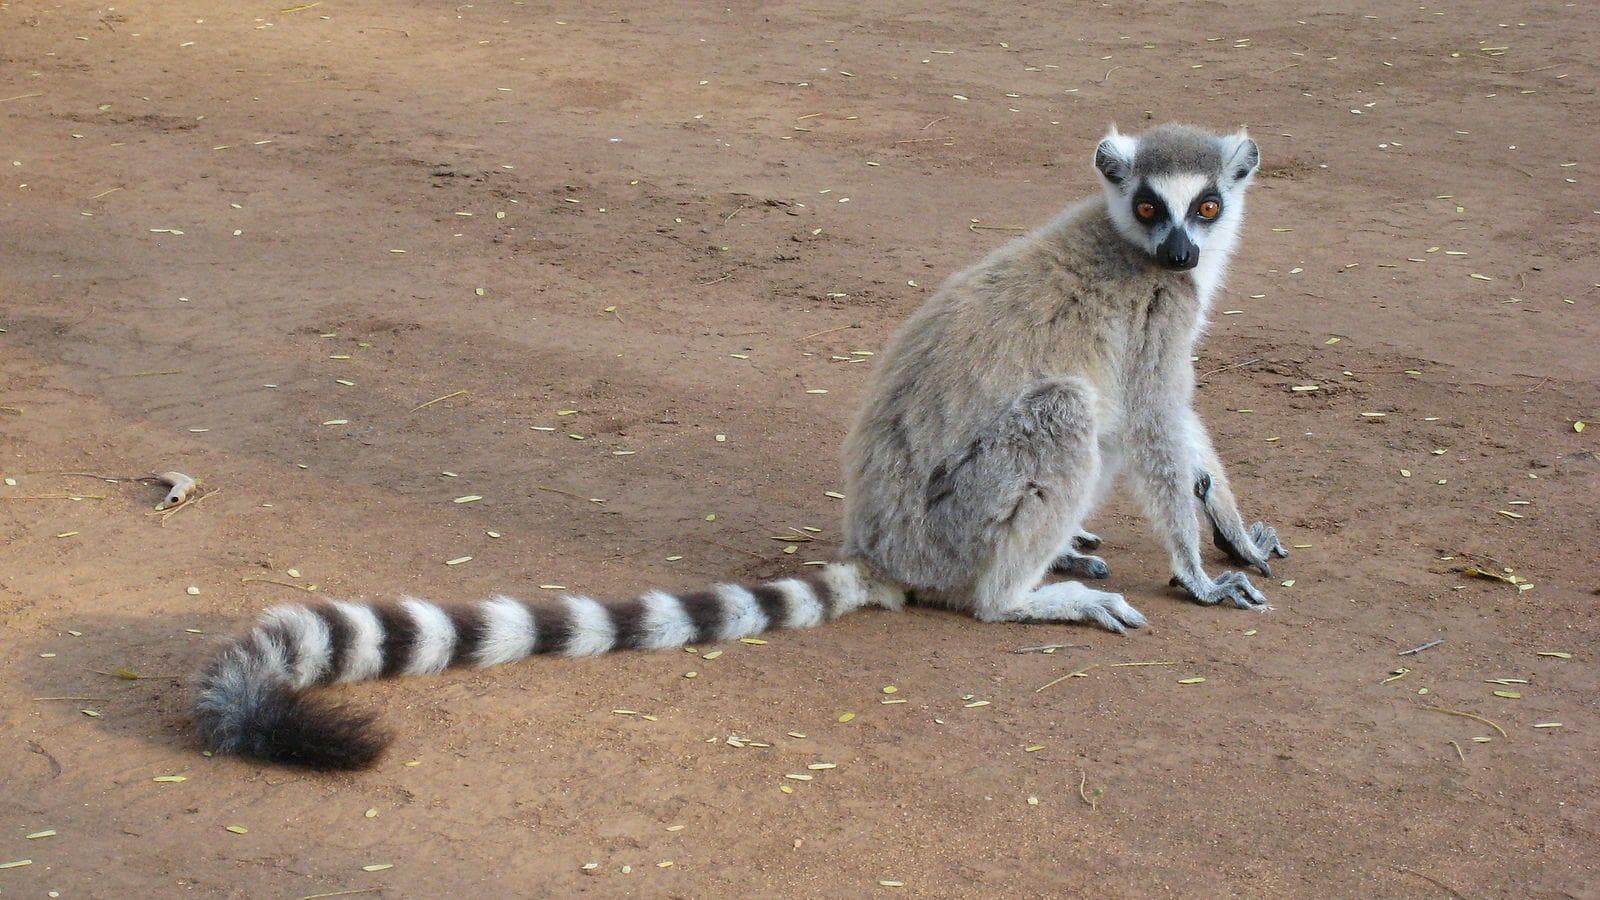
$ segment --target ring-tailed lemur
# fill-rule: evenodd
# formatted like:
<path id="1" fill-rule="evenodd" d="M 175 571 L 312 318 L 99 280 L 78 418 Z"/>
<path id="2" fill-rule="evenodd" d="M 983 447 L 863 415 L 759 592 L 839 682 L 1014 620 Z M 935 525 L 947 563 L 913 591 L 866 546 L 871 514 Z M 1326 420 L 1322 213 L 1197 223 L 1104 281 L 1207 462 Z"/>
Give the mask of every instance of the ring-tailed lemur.
<path id="1" fill-rule="evenodd" d="M 772 628 L 810 627 L 865 606 L 899 609 L 909 598 L 968 612 L 983 621 L 1090 621 L 1117 633 L 1146 621 L 1122 596 L 1072 582 L 1040 583 L 1052 568 L 1104 578 L 1104 562 L 1076 552 L 1099 544 L 1081 525 L 1118 473 L 1125 471 L 1171 556 L 1174 581 L 1201 603 L 1260 608 L 1266 599 L 1239 571 L 1212 578 L 1202 569 L 1195 506 L 1209 518 L 1218 547 L 1269 575 L 1268 557 L 1287 555 L 1271 527 L 1243 523 L 1216 453 L 1190 403 L 1194 387 L 1191 352 L 1240 231 L 1244 193 L 1259 164 L 1258 148 L 1244 133 L 1223 137 L 1169 124 L 1137 137 L 1110 132 L 1093 155 L 1104 190 L 954 276 L 903 326 L 879 360 L 866 401 L 844 445 L 847 492 L 842 558 L 810 576 L 680 595 L 654 592 L 616 604 L 573 595 L 540 605 L 500 596 L 477 604 L 444 606 L 409 598 L 390 606 L 342 602 L 275 608 L 206 663 L 197 676 L 196 721 L 211 749 L 321 768 L 359 768 L 374 761 L 388 740 L 367 717 L 332 707 L 305 691 L 317 685 L 438 672 L 454 665 L 491 666 L 542 652 L 578 656 L 741 638 Z"/>

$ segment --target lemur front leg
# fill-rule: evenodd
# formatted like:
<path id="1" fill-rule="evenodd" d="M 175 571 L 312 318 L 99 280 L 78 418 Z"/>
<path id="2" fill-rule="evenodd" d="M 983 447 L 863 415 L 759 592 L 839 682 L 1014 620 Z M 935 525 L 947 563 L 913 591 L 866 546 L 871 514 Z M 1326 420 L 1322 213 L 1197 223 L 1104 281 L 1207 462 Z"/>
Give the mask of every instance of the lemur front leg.
<path id="1" fill-rule="evenodd" d="M 1278 540 L 1276 530 L 1262 522 L 1256 522 L 1246 528 L 1222 465 L 1204 427 L 1192 410 L 1188 410 L 1186 417 L 1195 455 L 1193 479 L 1193 492 L 1212 527 L 1214 545 L 1228 555 L 1233 564 L 1254 566 L 1263 576 L 1271 577 L 1270 557 L 1286 558 L 1289 552 Z"/>
<path id="2" fill-rule="evenodd" d="M 1144 411 L 1131 422 L 1128 446 L 1130 479 L 1154 528 L 1167 546 L 1174 574 L 1171 583 L 1189 593 L 1196 601 L 1209 606 L 1225 601 L 1240 609 L 1266 608 L 1267 598 L 1239 571 L 1227 571 L 1212 579 L 1202 568 L 1193 494 L 1195 462 L 1200 456 L 1197 438 L 1204 441 L 1204 433 L 1190 426 L 1199 421 L 1186 409 L 1156 408 Z"/>

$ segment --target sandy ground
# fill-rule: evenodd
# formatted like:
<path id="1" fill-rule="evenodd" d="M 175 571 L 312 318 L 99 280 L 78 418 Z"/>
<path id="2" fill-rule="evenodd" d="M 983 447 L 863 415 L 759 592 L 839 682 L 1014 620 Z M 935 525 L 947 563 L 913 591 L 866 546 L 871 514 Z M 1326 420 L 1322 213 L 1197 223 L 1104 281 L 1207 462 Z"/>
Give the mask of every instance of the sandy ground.
<path id="1" fill-rule="evenodd" d="M 40 3 L 0 2 L 0 476 L 0 724 L 0 864 L 0 896 L 294 896 L 328 892 L 684 896 L 1043 895 L 1600 896 L 1597 499 L 1600 396 L 1597 24 L 1577 3 L 1218 2 L 1183 4 L 646 3 L 600 6 L 511 2 Z M 876 348 L 945 275 L 1094 188 L 1087 158 L 1110 120 L 1131 129 L 1171 117 L 1253 130 L 1265 157 L 1239 257 L 1200 360 L 1202 405 L 1249 513 L 1276 524 L 1296 550 L 1269 582 L 1273 613 L 1198 608 L 1169 592 L 1163 553 L 1123 497 L 1096 518 L 1113 578 L 1154 627 L 1125 639 L 1083 628 L 990 626 L 934 611 L 865 614 L 700 660 L 679 652 L 558 660 L 341 691 L 399 732 L 392 754 L 373 772 L 332 778 L 200 756 L 186 731 L 184 677 L 218 639 L 267 605 L 319 595 L 464 599 L 561 585 L 606 597 L 787 573 L 835 548 L 840 441 Z M 170 468 L 196 474 L 214 494 L 165 521 L 150 514 L 160 489 L 61 473 L 137 475 Z M 1462 574 L 1470 565 L 1527 578 L 1531 590 Z M 791 554 L 773 535 L 820 528 Z M 1008 652 L 1053 641 L 1074 644 L 1052 655 Z"/>

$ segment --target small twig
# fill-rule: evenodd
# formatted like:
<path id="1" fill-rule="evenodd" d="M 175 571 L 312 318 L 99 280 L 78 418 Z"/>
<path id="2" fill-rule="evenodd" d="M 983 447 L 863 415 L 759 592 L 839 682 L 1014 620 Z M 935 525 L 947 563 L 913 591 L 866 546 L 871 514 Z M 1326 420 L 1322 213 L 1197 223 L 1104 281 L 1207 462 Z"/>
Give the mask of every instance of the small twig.
<path id="1" fill-rule="evenodd" d="M 1401 651 L 1396 655 L 1401 656 L 1417 654 L 1425 650 L 1443 643 L 1443 638 L 1433 640 L 1407 650 Z"/>
<path id="2" fill-rule="evenodd" d="M 54 696 L 50 697 L 35 697 L 30 699 L 35 702 L 62 701 L 109 702 L 111 698 L 101 697 L 82 697 L 60 696 Z"/>
<path id="3" fill-rule="evenodd" d="M 1459 743 L 1454 740 L 1448 740 L 1447 742 L 1454 748 L 1460 759 L 1464 764 L 1466 762 L 1464 753 Z"/>
<path id="4" fill-rule="evenodd" d="M 538 485 L 532 485 L 536 490 L 563 495 L 576 499 L 582 500 L 587 502 L 589 498 L 567 491 L 555 488 Z"/>
<path id="5" fill-rule="evenodd" d="M 666 545 L 669 541 L 663 541 L 652 545 L 640 548 L 626 553 L 609 556 L 602 559 L 601 562 L 608 562 L 633 557 L 648 551 L 658 550 Z"/>
<path id="6" fill-rule="evenodd" d="M 90 198 L 92 200 L 99 199 L 112 193 L 120 190 L 123 188 L 119 186 L 120 187 L 114 187 L 95 195 Z"/>
<path id="7" fill-rule="evenodd" d="M 123 378 L 144 377 L 183 374 L 185 370 L 161 370 L 159 371 L 145 371 L 112 375 L 108 377 Z"/>
<path id="8" fill-rule="evenodd" d="M 1423 706 L 1422 708 L 1428 710 L 1470 719 L 1490 725 L 1504 738 L 1509 738 L 1508 734 L 1501 726 L 1486 718 L 1472 713 L 1439 706 Z"/>
<path id="9" fill-rule="evenodd" d="M 737 215 L 741 212 L 749 208 L 748 206 L 741 206 L 725 217 L 723 224 L 726 225 Z"/>
<path id="10" fill-rule="evenodd" d="M 53 474 L 68 476 L 90 477 L 113 483 L 120 483 L 126 481 L 152 482 L 160 480 L 158 475 L 131 476 L 111 476 L 98 473 L 74 471 L 64 471 Z"/>
<path id="11" fill-rule="evenodd" d="M 1301 64 L 1297 63 L 1293 63 L 1271 71 L 1266 75 L 1270 75 L 1297 67 Z"/>
<path id="12" fill-rule="evenodd" d="M 734 273 L 731 272 L 711 281 L 699 283 L 699 286 L 709 286 L 730 279 Z"/>
<path id="13" fill-rule="evenodd" d="M 17 501 L 32 501 L 37 500 L 41 501 L 56 500 L 97 500 L 106 499 L 106 495 L 68 494 L 59 495 L 34 495 L 12 496 L 0 496 L 0 500 Z"/>
<path id="14" fill-rule="evenodd" d="M 1079 793 L 1081 798 L 1091 807 L 1091 811 L 1097 811 L 1097 800 L 1090 797 L 1086 791 L 1086 784 L 1087 778 L 1086 771 L 1080 769 L 1080 778 Z"/>
<path id="15" fill-rule="evenodd" d="M 1419 877 L 1426 880 L 1457 898 L 1461 898 L 1464 896 L 1458 891 L 1437 879 L 1424 873 L 1402 866 L 1397 865 L 1393 867 L 1398 871 Z"/>
<path id="16" fill-rule="evenodd" d="M 1198 376 L 1197 380 L 1202 380 L 1216 374 L 1234 369 L 1246 367 L 1263 361 L 1263 358 L 1257 357 L 1241 362 L 1220 367 L 1204 373 Z"/>
<path id="17" fill-rule="evenodd" d="M 411 412 L 417 411 L 442 401 L 466 394 L 467 390 L 460 390 L 432 399 L 412 408 Z"/>
<path id="18" fill-rule="evenodd" d="M 1532 393 L 1540 388 L 1551 380 L 1549 376 L 1545 376 L 1536 384 L 1531 388 L 1521 393 L 1527 394 Z"/>
<path id="19" fill-rule="evenodd" d="M 1035 689 L 1034 693 L 1038 693 L 1044 690 L 1070 678 L 1086 676 L 1089 671 L 1098 667 L 1099 664 L 1092 664 L 1083 669 L 1063 675 Z"/>
<path id="20" fill-rule="evenodd" d="M 799 339 L 801 342 L 827 334 L 858 327 L 856 324 L 849 324 L 827 329 L 809 334 Z"/>
<path id="21" fill-rule="evenodd" d="M 932 120 L 921 128 L 920 131 L 924 131 L 936 124 L 949 118 L 949 116 L 942 116 Z"/>
<path id="22" fill-rule="evenodd" d="M 1180 661 L 1145 661 L 1141 662 L 1132 662 L 1113 664 L 1109 666 L 1110 668 L 1129 667 L 1164 666 L 1170 666 L 1182 664 Z"/>
<path id="23" fill-rule="evenodd" d="M 975 222 L 969 222 L 968 226 L 969 230 L 974 232 L 987 231 L 1000 231 L 1021 233 L 1029 230 L 1025 227 L 1021 226 L 996 226 L 979 224 Z"/>
<path id="24" fill-rule="evenodd" d="M 302 900 L 319 900 L 325 898 L 361 894 L 375 893 L 383 891 L 383 887 L 379 886 L 364 888 L 339 891 L 309 895 L 299 899 Z"/>
<path id="25" fill-rule="evenodd" d="M 33 92 L 4 98 L 0 98 L 0 102 L 5 102 L 36 97 L 43 96 L 42 92 Z"/>
<path id="26" fill-rule="evenodd" d="M 1016 649 L 1009 651 L 1014 654 L 1039 653 L 1051 653 L 1058 649 L 1086 647 L 1088 645 L 1076 644 L 1044 644 L 1046 645 L 1031 646 Z"/>
<path id="27" fill-rule="evenodd" d="M 1106 83 L 1111 73 L 1122 66 L 1112 66 L 1098 82 L 1102 84 Z"/>
<path id="28" fill-rule="evenodd" d="M 1504 75 L 1513 75 L 1528 74 L 1536 72 L 1543 71 L 1559 67 L 1558 63 L 1530 69 L 1510 71 L 1490 70 L 1489 74 Z"/>
<path id="29" fill-rule="evenodd" d="M 284 581 L 266 577 L 254 576 L 241 577 L 241 583 L 249 583 L 253 582 L 266 583 L 295 589 L 307 592 L 315 592 L 315 587 L 302 585 L 291 582 Z"/>

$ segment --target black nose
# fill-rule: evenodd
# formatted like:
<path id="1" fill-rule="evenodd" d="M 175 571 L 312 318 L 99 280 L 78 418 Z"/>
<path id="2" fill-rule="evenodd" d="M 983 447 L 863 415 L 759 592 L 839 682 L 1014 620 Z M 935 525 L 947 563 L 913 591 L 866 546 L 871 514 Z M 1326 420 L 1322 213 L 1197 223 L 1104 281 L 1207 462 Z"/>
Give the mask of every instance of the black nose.
<path id="1" fill-rule="evenodd" d="M 1160 263 L 1166 268 L 1179 271 L 1192 269 L 1197 265 L 1199 250 L 1181 228 L 1174 228 L 1162 242 L 1157 250 L 1157 256 Z"/>
<path id="2" fill-rule="evenodd" d="M 1170 269 L 1179 270 L 1185 270 L 1193 268 L 1197 263 L 1197 255 L 1186 248 L 1179 248 L 1163 253 L 1162 264 Z"/>

